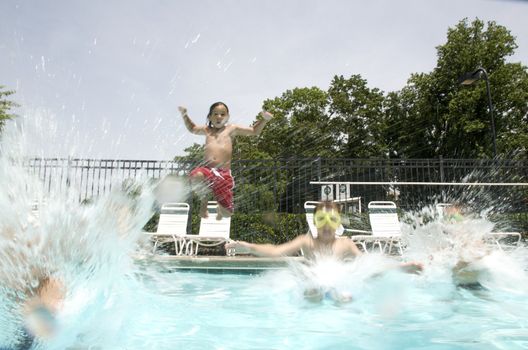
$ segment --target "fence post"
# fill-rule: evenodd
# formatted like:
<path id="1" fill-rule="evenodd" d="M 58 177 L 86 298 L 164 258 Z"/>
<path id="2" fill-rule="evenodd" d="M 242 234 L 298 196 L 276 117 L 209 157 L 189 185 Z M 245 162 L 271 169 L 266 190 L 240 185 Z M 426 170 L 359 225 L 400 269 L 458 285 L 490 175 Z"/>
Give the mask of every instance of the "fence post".
<path id="1" fill-rule="evenodd" d="M 70 175 L 71 163 L 71 156 L 68 156 L 67 161 L 66 178 L 66 186 L 68 189 L 71 185 Z"/>
<path id="2" fill-rule="evenodd" d="M 442 155 L 440 155 L 439 158 L 439 162 L 440 178 L 440 182 L 444 182 L 444 164 Z"/>
<path id="3" fill-rule="evenodd" d="M 322 174 L 321 173 L 322 169 L 321 171 L 321 157 L 319 157 L 316 159 L 317 163 L 317 181 L 321 181 Z"/>

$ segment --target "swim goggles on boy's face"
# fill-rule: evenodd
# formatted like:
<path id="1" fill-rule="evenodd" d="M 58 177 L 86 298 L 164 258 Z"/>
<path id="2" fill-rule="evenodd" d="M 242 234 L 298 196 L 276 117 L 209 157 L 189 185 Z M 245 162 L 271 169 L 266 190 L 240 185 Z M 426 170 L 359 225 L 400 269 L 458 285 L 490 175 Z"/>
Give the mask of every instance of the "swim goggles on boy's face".
<path id="1" fill-rule="evenodd" d="M 328 211 L 321 210 L 321 211 L 316 212 L 314 216 L 314 221 L 316 228 L 321 228 L 327 224 L 331 227 L 331 228 L 336 229 L 340 226 L 341 222 L 341 218 L 338 212 L 334 210 Z"/>

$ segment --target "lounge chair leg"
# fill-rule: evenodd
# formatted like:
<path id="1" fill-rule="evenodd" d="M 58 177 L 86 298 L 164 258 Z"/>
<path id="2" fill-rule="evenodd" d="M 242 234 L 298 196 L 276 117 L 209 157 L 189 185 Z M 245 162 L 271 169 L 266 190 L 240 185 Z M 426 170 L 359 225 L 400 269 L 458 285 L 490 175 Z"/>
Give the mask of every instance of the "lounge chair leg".
<path id="1" fill-rule="evenodd" d="M 182 255 L 181 254 L 181 240 L 179 238 L 175 238 L 174 240 L 175 248 L 175 254 L 178 256 Z"/>
<path id="2" fill-rule="evenodd" d="M 175 253 L 176 257 L 178 254 L 178 246 L 177 241 L 174 241 Z"/>
<path id="3" fill-rule="evenodd" d="M 363 249 L 366 254 L 369 254 L 366 244 L 366 242 L 362 242 L 360 243 Z"/>
<path id="4" fill-rule="evenodd" d="M 185 246 L 185 239 L 184 239 L 180 237 L 174 237 L 175 247 L 175 253 L 177 256 L 181 256 L 183 253 Z"/>
<path id="5" fill-rule="evenodd" d="M 194 254 L 194 245 L 197 244 L 193 241 L 190 241 L 188 244 L 187 251 L 187 255 L 189 256 L 193 256 Z"/>
<path id="6" fill-rule="evenodd" d="M 180 238 L 179 241 L 179 246 L 180 246 L 178 255 L 180 255 L 180 256 L 184 254 L 184 250 L 185 248 L 186 242 L 185 238 Z"/>

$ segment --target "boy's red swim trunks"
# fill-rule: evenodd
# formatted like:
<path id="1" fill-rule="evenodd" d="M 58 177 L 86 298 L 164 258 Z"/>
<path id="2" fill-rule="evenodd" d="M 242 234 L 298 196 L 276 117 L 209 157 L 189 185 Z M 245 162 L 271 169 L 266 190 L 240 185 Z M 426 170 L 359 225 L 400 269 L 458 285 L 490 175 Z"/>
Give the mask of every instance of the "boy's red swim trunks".
<path id="1" fill-rule="evenodd" d="M 214 197 L 219 204 L 223 207 L 227 209 L 231 212 L 233 212 L 233 195 L 234 181 L 231 175 L 231 170 L 229 169 L 216 168 L 202 167 L 197 167 L 191 171 L 190 175 L 193 176 L 198 172 L 203 173 L 206 179 L 210 184 Z"/>

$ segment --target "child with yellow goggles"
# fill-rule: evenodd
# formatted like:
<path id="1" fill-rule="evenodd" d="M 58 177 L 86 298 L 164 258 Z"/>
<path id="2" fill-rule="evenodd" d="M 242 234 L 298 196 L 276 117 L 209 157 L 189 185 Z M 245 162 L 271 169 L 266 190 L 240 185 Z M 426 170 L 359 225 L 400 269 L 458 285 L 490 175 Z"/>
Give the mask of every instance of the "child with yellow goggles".
<path id="1" fill-rule="evenodd" d="M 242 241 L 233 241 L 226 244 L 224 248 L 234 250 L 239 254 L 251 254 L 257 256 L 277 257 L 291 255 L 302 251 L 306 259 L 311 260 L 315 260 L 319 257 L 329 256 L 341 259 L 358 256 L 362 254 L 355 244 L 353 240 L 345 238 L 336 238 L 335 232 L 341 224 L 341 217 L 336 203 L 328 201 L 323 201 L 316 206 L 313 218 L 314 225 L 321 232 L 315 238 L 313 234 L 302 234 L 288 242 L 281 244 L 259 244 Z M 412 273 L 418 273 L 423 269 L 423 265 L 418 262 L 405 262 L 396 266 L 407 272 Z"/>
<path id="2" fill-rule="evenodd" d="M 341 223 L 341 217 L 338 211 L 334 209 L 329 210 L 325 208 L 317 211 L 314 216 L 314 223 L 317 228 L 321 228 L 328 224 L 332 229 L 338 229 Z"/>

